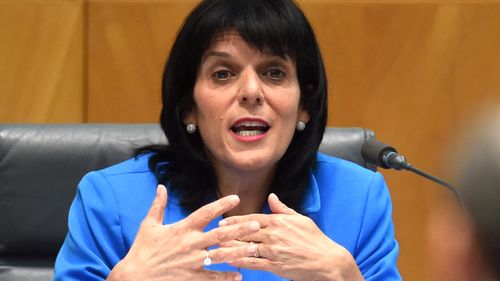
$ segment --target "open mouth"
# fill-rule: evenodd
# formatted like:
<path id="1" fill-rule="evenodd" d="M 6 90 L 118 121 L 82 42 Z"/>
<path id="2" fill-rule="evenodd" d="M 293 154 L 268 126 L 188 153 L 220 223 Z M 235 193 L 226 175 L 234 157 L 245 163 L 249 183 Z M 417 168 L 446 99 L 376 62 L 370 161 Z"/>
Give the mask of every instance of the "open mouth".
<path id="1" fill-rule="evenodd" d="M 255 121 L 241 121 L 243 122 L 239 122 L 231 127 L 231 130 L 236 134 L 240 136 L 246 137 L 251 136 L 256 136 L 261 135 L 265 133 L 269 130 L 270 126 L 263 122 Z"/>

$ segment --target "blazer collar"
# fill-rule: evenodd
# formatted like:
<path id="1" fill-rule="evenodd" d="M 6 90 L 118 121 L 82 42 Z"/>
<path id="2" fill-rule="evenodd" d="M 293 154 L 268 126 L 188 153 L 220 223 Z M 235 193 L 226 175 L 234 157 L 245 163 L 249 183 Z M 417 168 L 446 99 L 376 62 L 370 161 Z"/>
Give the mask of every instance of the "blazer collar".
<path id="1" fill-rule="evenodd" d="M 319 211 L 321 207 L 321 203 L 318 184 L 312 170 L 310 170 L 309 173 L 309 179 L 310 177 L 309 183 L 310 183 L 307 191 L 306 192 L 303 203 L 303 212 L 308 214 L 317 212 Z"/>

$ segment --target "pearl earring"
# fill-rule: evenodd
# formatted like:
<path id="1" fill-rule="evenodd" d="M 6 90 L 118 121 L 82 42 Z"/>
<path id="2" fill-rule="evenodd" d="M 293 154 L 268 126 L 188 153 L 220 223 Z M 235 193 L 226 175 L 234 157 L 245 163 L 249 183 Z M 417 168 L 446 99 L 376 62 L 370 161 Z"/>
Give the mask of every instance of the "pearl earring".
<path id="1" fill-rule="evenodd" d="M 296 127 L 297 131 L 301 132 L 302 131 L 306 128 L 306 124 L 302 121 L 298 121 Z"/>
<path id="2" fill-rule="evenodd" d="M 195 124 L 190 123 L 190 125 L 189 123 L 186 127 L 187 132 L 190 134 L 194 134 L 197 130 L 197 128 Z"/>

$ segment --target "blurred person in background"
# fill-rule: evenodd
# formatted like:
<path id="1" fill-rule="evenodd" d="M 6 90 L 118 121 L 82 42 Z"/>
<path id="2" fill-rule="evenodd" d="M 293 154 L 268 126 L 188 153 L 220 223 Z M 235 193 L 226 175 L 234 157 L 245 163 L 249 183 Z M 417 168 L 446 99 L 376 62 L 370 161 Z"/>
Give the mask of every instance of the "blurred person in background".
<path id="1" fill-rule="evenodd" d="M 464 209 L 450 196 L 443 200 L 441 206 L 434 214 L 429 227 L 431 281 L 489 281 L 500 280 L 500 103 L 491 103 L 496 105 L 487 107 L 469 130 L 465 130 L 454 150 L 454 163 L 451 168 L 454 181 L 464 199 Z"/>

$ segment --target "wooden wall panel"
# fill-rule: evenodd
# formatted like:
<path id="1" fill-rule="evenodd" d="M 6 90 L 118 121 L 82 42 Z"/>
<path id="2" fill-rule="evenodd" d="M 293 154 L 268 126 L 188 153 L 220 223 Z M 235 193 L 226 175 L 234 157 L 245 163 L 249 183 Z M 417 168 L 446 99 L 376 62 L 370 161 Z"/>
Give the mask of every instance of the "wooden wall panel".
<path id="1" fill-rule="evenodd" d="M 170 46 L 186 14 L 190 11 L 197 1 L 119 1 L 93 0 L 89 4 L 89 122 L 158 122 L 161 108 L 161 76 Z"/>
<path id="2" fill-rule="evenodd" d="M 84 72 L 85 68 L 84 59 L 84 24 L 85 6 L 83 1 L 0 1 L 0 122 L 28 122 L 32 123 L 59 122 L 84 122 Z"/>

